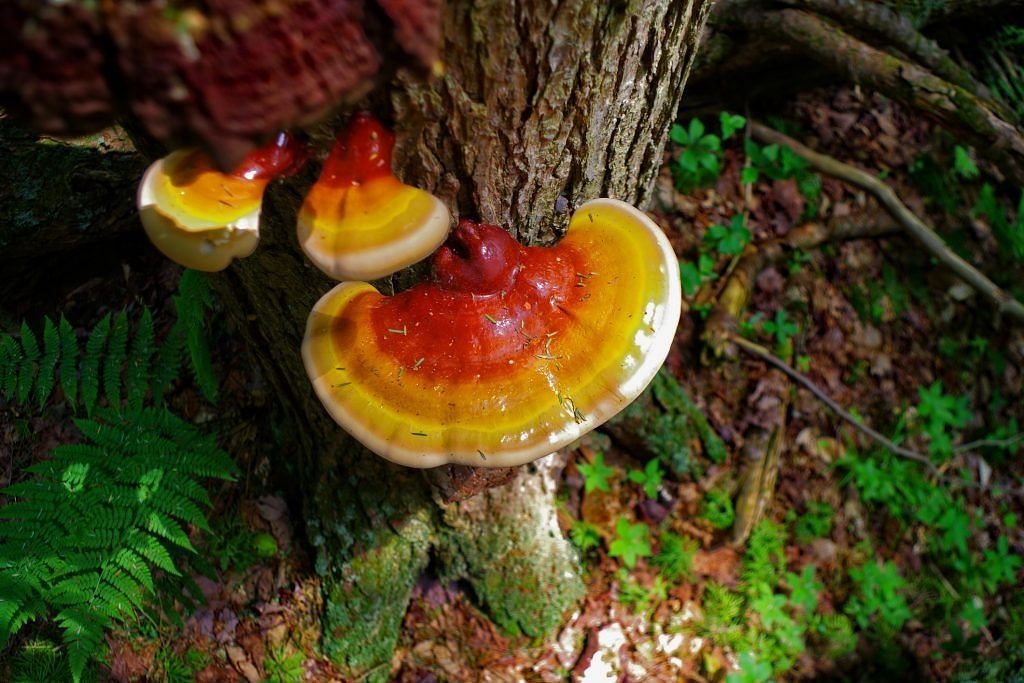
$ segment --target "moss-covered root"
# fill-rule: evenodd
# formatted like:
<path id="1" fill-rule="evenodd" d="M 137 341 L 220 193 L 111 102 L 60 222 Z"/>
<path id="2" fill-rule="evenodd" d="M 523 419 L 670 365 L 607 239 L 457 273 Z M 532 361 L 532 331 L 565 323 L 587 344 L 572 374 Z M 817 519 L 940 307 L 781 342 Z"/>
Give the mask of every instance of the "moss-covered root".
<path id="1" fill-rule="evenodd" d="M 316 511 L 310 523 L 310 536 L 317 548 L 316 570 L 321 577 L 324 604 L 322 643 L 324 653 L 349 677 L 373 681 L 386 681 L 413 586 L 426 566 L 431 542 L 433 506 L 422 480 L 416 473 L 381 462 L 360 470 L 366 477 L 340 482 L 341 476 L 331 475 L 321 483 L 315 496 Z"/>
<path id="2" fill-rule="evenodd" d="M 584 588 L 577 556 L 560 531 L 556 517 L 554 473 L 562 462 L 553 454 L 522 468 L 513 481 L 466 500 L 442 506 L 443 523 L 441 527 L 438 552 L 448 578 L 466 578 L 489 616 L 507 632 L 537 637 L 548 635 L 563 622 L 564 614 L 583 596 Z"/>
<path id="3" fill-rule="evenodd" d="M 724 444 L 697 406 L 667 370 L 662 369 L 645 392 L 621 413 L 601 428 L 633 453 L 651 458 L 660 457 L 677 477 L 693 469 L 693 456 L 702 454 L 713 462 L 722 462 L 728 456 Z M 693 454 L 694 447 L 700 450 Z"/>

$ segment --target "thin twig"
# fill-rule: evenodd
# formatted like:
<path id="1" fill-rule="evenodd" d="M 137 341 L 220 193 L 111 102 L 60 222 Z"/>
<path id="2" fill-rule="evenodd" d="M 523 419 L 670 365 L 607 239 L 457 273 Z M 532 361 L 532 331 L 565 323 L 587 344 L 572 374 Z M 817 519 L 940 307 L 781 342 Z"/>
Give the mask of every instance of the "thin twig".
<path id="1" fill-rule="evenodd" d="M 1002 439 L 998 439 L 988 438 L 972 441 L 953 448 L 954 453 L 966 452 L 976 450 L 984 447 L 1005 448 L 1020 442 L 1024 441 L 1024 432 L 1015 436 Z"/>
<path id="2" fill-rule="evenodd" d="M 936 477 L 943 476 L 927 456 L 919 452 L 902 447 L 865 424 L 841 406 L 806 376 L 789 365 L 762 346 L 734 334 L 730 336 L 731 341 L 744 350 L 758 357 L 781 371 L 794 381 L 809 391 L 823 403 L 845 421 L 866 436 L 879 443 L 898 455 L 922 464 Z"/>
<path id="3" fill-rule="evenodd" d="M 862 422 L 855 416 L 844 409 L 810 379 L 760 345 L 741 337 L 733 332 L 728 338 L 740 348 L 764 361 L 783 372 L 792 380 L 812 393 L 815 397 L 858 431 L 880 444 L 895 454 L 919 463 L 925 466 L 931 474 L 944 483 L 960 488 L 982 490 L 989 488 L 999 488 L 1002 492 L 1018 497 L 1024 497 L 1024 487 L 1008 487 L 1004 486 L 984 487 L 975 482 L 966 481 L 945 475 L 925 454 L 900 446 Z M 1002 440 L 983 440 L 962 446 L 954 451 L 958 453 L 964 453 L 968 450 L 967 446 L 984 446 L 986 441 L 1001 443 L 1005 441 L 1014 442 L 1024 439 L 1024 434 L 1010 439 Z"/>
<path id="4" fill-rule="evenodd" d="M 1024 322 L 1024 305 L 1002 289 L 969 263 L 950 250 L 939 236 L 899 199 L 893 190 L 878 179 L 862 170 L 823 154 L 814 151 L 793 139 L 760 123 L 750 121 L 752 136 L 763 142 L 785 145 L 821 172 L 859 187 L 874 196 L 879 203 L 901 226 L 931 254 L 972 287 L 993 301 L 1000 312 L 1005 313 L 1020 322 Z"/>

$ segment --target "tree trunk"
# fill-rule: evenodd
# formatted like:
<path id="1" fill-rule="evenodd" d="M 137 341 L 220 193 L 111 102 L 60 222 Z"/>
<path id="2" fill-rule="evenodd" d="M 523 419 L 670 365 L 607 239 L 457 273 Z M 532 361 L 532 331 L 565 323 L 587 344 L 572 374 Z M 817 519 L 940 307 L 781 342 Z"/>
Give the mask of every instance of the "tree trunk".
<path id="1" fill-rule="evenodd" d="M 707 0 L 643 0 L 634 3 L 524 0 L 452 0 L 445 8 L 442 56 L 447 73 L 431 84 L 398 74 L 389 94 L 398 136 L 395 169 L 405 181 L 433 190 L 458 213 L 507 227 L 527 243 L 554 239 L 564 228 L 574 207 L 590 198 L 609 195 L 640 205 L 647 203 L 708 8 Z M 265 200 L 260 249 L 215 279 L 230 317 L 246 336 L 293 429 L 283 459 L 292 465 L 303 499 L 308 536 L 316 549 L 316 570 L 323 580 L 323 649 L 347 675 L 386 679 L 411 587 L 428 565 L 444 580 L 464 579 L 483 608 L 504 630 L 536 637 L 549 633 L 584 591 L 575 556 L 558 529 L 554 503 L 557 454 L 515 471 L 511 482 L 454 503 L 438 483 L 475 481 L 472 471 L 451 467 L 441 476 L 395 466 L 366 451 L 329 419 L 312 392 L 298 354 L 306 320 L 314 302 L 332 286 L 302 255 L 295 238 L 295 214 L 313 175 L 309 173 L 274 187 Z"/>

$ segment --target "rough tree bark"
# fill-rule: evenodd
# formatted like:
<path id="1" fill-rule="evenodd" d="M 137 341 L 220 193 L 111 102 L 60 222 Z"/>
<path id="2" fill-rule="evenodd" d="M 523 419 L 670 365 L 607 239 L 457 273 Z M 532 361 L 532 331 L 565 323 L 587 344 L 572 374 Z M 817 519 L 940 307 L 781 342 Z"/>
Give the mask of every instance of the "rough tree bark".
<path id="1" fill-rule="evenodd" d="M 445 9 L 442 56 L 447 72 L 429 84 L 398 74 L 381 109 L 392 108 L 399 141 L 395 166 L 400 176 L 445 198 L 457 213 L 506 226 L 525 241 L 552 240 L 563 229 L 573 208 L 586 199 L 610 195 L 642 206 L 651 194 L 669 124 L 673 120 L 708 9 L 707 0 L 646 0 L 630 3 L 595 3 L 588 0 L 452 0 Z M 361 448 L 327 417 L 310 388 L 298 353 L 306 318 L 315 300 L 333 285 L 304 259 L 294 237 L 295 213 L 312 174 L 276 187 L 266 198 L 260 249 L 216 279 L 228 313 L 243 331 L 295 429 L 292 448 L 281 456 L 292 460 L 305 495 L 307 531 L 317 551 L 316 568 L 324 583 L 323 650 L 349 675 L 385 678 L 412 586 L 427 565 L 443 579 L 464 579 L 485 611 L 504 629 L 537 637 L 551 631 L 583 591 L 576 557 L 558 530 L 554 506 L 556 455 L 502 476 L 514 480 L 458 502 L 446 500 L 445 485 L 478 478 L 464 471 L 428 474 L 391 465 Z"/>

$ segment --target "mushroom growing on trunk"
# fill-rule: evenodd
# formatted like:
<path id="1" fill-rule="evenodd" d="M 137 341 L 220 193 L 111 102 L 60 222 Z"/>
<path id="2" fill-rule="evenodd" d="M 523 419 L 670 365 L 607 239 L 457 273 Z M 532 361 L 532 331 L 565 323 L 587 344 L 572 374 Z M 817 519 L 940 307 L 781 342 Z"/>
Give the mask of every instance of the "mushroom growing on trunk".
<path id="1" fill-rule="evenodd" d="M 450 225 L 450 214 L 443 202 L 426 191 L 403 184 L 394 175 L 391 168 L 394 134 L 369 113 L 362 112 L 355 115 L 346 130 L 339 134 L 325 163 L 320 177 L 305 199 L 298 217 L 298 239 L 306 255 L 326 274 L 335 280 L 371 280 L 386 276 L 427 257 L 446 239 Z"/>
<path id="2" fill-rule="evenodd" d="M 368 448 L 384 458 L 412 467 L 431 467 L 449 463 L 501 467 L 523 464 L 567 446 L 623 409 L 647 386 L 667 356 L 679 319 L 681 300 L 677 260 L 663 232 L 642 212 L 617 200 L 599 199 L 583 204 L 572 218 L 566 235 L 555 247 L 523 247 L 501 228 L 464 220 L 434 258 L 432 279 L 388 298 L 364 282 L 342 282 L 319 300 L 309 318 L 303 345 L 303 360 L 316 392 L 334 419 Z"/>
<path id="3" fill-rule="evenodd" d="M 137 203 L 143 226 L 152 243 L 167 257 L 186 267 L 209 272 L 224 270 L 234 258 L 247 256 L 255 250 L 259 240 L 259 220 L 264 190 L 272 179 L 293 174 L 303 165 L 308 155 L 306 147 L 292 136 L 282 132 L 272 142 L 252 152 L 229 174 L 218 172 L 207 154 L 196 148 L 178 150 L 152 164 L 144 174 L 138 190 Z"/>

